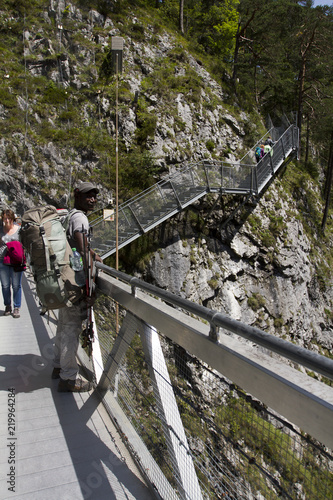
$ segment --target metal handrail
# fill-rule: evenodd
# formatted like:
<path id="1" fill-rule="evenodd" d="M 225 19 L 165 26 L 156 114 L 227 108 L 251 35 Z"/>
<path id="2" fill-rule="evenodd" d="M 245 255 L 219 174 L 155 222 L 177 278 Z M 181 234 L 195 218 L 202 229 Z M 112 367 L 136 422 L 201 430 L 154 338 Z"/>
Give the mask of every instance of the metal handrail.
<path id="1" fill-rule="evenodd" d="M 222 328 L 227 330 L 270 350 L 273 352 L 310 369 L 332 380 L 333 380 L 333 360 L 282 339 L 274 336 L 255 327 L 250 326 L 206 307 L 192 302 L 160 288 L 98 262 L 96 262 L 96 267 L 113 277 L 121 280 L 131 286 L 133 295 L 135 295 L 136 288 L 150 293 L 172 305 L 178 307 L 207 321 L 210 325 L 210 336 L 212 340 L 216 340 L 218 328 Z"/>

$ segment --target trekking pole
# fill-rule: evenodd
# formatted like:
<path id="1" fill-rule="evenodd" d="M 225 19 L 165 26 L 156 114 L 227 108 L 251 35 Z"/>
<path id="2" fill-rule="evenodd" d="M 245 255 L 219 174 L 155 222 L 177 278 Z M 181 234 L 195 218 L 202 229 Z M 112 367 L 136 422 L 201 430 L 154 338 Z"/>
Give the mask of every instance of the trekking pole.
<path id="1" fill-rule="evenodd" d="M 91 298 L 93 290 L 92 265 L 91 264 L 90 239 L 91 238 L 90 231 L 87 235 L 87 232 L 82 226 L 84 257 L 84 266 L 86 274 L 86 297 Z M 87 303 L 87 311 L 86 326 L 82 334 L 83 339 L 82 346 L 83 348 L 87 348 L 89 357 L 91 357 L 92 351 L 93 334 L 92 315 L 92 306 Z"/>
<path id="2" fill-rule="evenodd" d="M 93 276 L 94 268 L 94 263 L 92 258 L 91 249 L 91 229 L 90 227 L 87 237 L 88 274 L 88 287 L 87 296 L 91 299 L 94 289 L 94 280 Z M 87 309 L 87 326 L 88 342 L 89 358 L 92 353 L 92 343 L 94 340 L 93 324 L 92 317 L 92 305 L 90 304 Z"/>

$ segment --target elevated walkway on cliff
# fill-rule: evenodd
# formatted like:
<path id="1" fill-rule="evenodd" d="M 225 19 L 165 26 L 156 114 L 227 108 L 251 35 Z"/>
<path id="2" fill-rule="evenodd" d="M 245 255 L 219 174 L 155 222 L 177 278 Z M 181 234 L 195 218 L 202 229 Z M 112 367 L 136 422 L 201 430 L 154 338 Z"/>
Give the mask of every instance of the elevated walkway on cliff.
<path id="1" fill-rule="evenodd" d="M 45 318 L 39 312 L 32 282 L 27 271 L 23 279 L 23 297 L 20 320 L 3 316 L 4 307 L 0 298 L 1 348 L 0 379 L 0 500 L 78 499 L 155 500 L 230 500 L 268 498 L 297 499 L 301 498 L 331 499 L 333 479 L 332 432 L 333 388 L 318 379 L 333 380 L 333 360 L 183 298 L 97 262 L 99 272 L 96 283 L 102 301 L 94 307 L 97 326 L 92 360 L 80 346 L 78 356 L 86 378 L 93 381 L 95 389 L 88 394 L 57 393 L 57 380 L 51 380 L 53 341 L 57 317 Z M 119 308 L 119 328 L 117 332 L 116 304 Z"/>
<path id="2" fill-rule="evenodd" d="M 267 187 L 280 168 L 298 154 L 299 135 L 297 126 L 290 125 L 281 136 L 277 136 L 271 154 L 266 154 L 257 164 L 255 160 L 254 151 L 257 144 L 239 162 L 231 163 L 216 161 L 203 161 L 189 165 L 182 169 L 175 171 L 147 190 L 119 206 L 118 217 L 118 248 L 120 249 L 184 209 L 208 193 L 260 195 Z M 116 252 L 116 223 L 102 216 L 92 222 L 93 230 L 93 246 L 104 259 Z"/>
<path id="3" fill-rule="evenodd" d="M 56 325 L 55 317 L 48 319 L 40 314 L 34 291 L 28 273 L 24 273 L 21 314 L 19 319 L 3 316 L 4 308 L 1 291 L 0 293 L 0 499 L 40 500 L 97 498 L 101 499 L 152 499 L 152 495 L 110 419 L 98 395 L 94 392 L 78 394 L 57 392 L 58 381 L 51 379 L 54 337 Z"/>

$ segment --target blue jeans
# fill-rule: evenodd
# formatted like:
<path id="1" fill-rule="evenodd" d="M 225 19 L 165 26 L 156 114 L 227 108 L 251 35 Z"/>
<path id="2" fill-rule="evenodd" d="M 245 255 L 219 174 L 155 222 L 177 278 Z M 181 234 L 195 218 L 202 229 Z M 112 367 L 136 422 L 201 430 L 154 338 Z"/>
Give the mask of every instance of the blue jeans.
<path id="1" fill-rule="evenodd" d="M 22 272 L 14 272 L 14 269 L 10 266 L 5 265 L 0 261 L 0 278 L 4 303 L 5 306 L 11 306 L 11 286 L 13 289 L 13 302 L 14 308 L 21 308 L 21 301 L 22 287 L 21 289 Z"/>

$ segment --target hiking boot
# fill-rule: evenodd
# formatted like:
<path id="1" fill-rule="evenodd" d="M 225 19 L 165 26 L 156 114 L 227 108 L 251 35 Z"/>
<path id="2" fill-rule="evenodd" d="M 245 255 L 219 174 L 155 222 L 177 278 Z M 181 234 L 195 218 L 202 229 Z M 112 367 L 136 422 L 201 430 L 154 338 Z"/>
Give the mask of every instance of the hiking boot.
<path id="1" fill-rule="evenodd" d="M 52 372 L 51 377 L 53 379 L 58 379 L 60 378 L 60 374 L 61 368 L 57 368 L 55 367 Z"/>
<path id="2" fill-rule="evenodd" d="M 11 314 L 12 310 L 10 305 L 6 305 L 5 309 L 4 316 L 9 316 Z"/>
<path id="3" fill-rule="evenodd" d="M 67 379 L 69 380 L 64 380 L 60 378 L 58 386 L 58 392 L 85 392 L 90 391 L 93 387 L 93 385 L 89 382 L 84 382 L 84 381 L 80 379 L 73 380 Z"/>
<path id="4" fill-rule="evenodd" d="M 13 318 L 18 318 L 20 317 L 19 308 L 15 307 L 13 313 Z"/>

